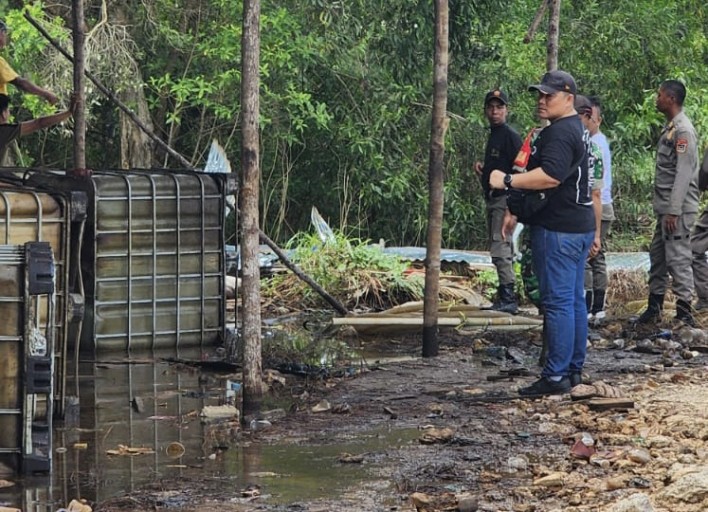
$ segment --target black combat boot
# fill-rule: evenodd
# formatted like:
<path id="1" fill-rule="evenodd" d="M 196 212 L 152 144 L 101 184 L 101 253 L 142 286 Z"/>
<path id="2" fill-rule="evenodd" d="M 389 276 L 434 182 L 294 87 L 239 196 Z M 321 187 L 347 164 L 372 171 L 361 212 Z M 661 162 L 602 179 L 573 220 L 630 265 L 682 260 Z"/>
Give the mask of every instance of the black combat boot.
<path id="1" fill-rule="evenodd" d="M 591 312 L 597 321 L 606 318 L 605 309 L 606 290 L 601 289 L 593 290 L 593 300 Z"/>
<path id="2" fill-rule="evenodd" d="M 695 328 L 695 320 L 692 314 L 692 308 L 690 302 L 679 299 L 676 303 L 676 314 L 675 319 L 681 321 L 687 325 Z"/>
<path id="3" fill-rule="evenodd" d="M 518 313 L 518 306 L 514 289 L 514 283 L 508 283 L 510 284 L 499 285 L 497 299 L 493 304 L 490 309 L 515 315 Z"/>
<path id="4" fill-rule="evenodd" d="M 664 296 L 663 294 L 650 294 L 649 296 L 647 309 L 641 314 L 637 320 L 637 323 L 644 324 L 660 321 L 661 317 L 661 313 L 663 308 Z"/>

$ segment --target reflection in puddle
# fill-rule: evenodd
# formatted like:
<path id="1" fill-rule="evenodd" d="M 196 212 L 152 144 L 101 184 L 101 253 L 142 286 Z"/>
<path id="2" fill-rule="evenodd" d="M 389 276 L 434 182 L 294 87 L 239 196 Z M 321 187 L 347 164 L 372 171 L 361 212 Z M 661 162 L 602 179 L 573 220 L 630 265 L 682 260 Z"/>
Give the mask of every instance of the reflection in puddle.
<path id="1" fill-rule="evenodd" d="M 186 476 L 202 478 L 206 481 L 228 481 L 231 489 L 238 490 L 253 484 L 258 485 L 270 503 L 285 503 L 333 495 L 367 478 L 367 464 L 342 464 L 336 460 L 341 453 L 370 454 L 410 442 L 418 436 L 417 430 L 368 432 L 340 441 L 333 445 L 317 446 L 283 443 L 265 444 L 245 434 L 240 436 L 237 423 L 202 424 L 198 415 L 206 405 L 223 405 L 233 393 L 233 379 L 229 382 L 227 375 L 203 374 L 199 370 L 162 361 L 159 357 L 168 357 L 172 354 L 154 354 L 154 361 L 134 356 L 135 363 L 117 362 L 83 363 L 79 367 L 78 392 L 80 398 L 78 408 L 68 407 L 65 422 L 55 424 L 53 470 L 52 478 L 18 480 L 19 477 L 8 477 L 18 485 L 0 490 L 0 505 L 19 508 L 24 511 L 49 512 L 65 506 L 73 499 L 83 498 L 94 504 L 135 491 L 158 479 Z M 202 360 L 205 354 L 180 351 L 180 358 Z M 68 382 L 68 390 L 76 389 L 76 382 Z"/>

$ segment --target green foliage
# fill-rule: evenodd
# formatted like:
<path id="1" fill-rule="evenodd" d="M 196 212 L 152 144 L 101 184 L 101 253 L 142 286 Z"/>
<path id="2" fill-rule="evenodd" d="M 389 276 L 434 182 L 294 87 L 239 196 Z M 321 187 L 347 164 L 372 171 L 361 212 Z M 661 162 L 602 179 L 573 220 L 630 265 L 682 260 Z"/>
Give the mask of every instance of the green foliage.
<path id="1" fill-rule="evenodd" d="M 323 243 L 316 234 L 300 233 L 288 243 L 293 261 L 309 276 L 329 293 L 351 307 L 359 307 L 364 306 L 380 308 L 408 300 L 417 300 L 422 297 L 423 279 L 418 275 L 407 275 L 408 264 L 396 256 L 383 252 L 379 246 L 372 245 L 364 241 L 346 238 L 343 234 L 337 233 L 334 239 Z M 322 305 L 322 298 L 311 288 L 290 274 L 274 276 L 265 295 L 279 295 L 286 298 L 291 296 L 303 299 L 308 306 Z"/>
<path id="2" fill-rule="evenodd" d="M 427 225 L 427 198 L 433 54 L 433 7 L 429 1 L 411 0 L 393 2 L 304 0 L 299 2 L 261 1 L 260 63 L 261 85 L 261 227 L 279 243 L 308 228 L 310 208 L 314 205 L 345 234 L 363 239 L 385 239 L 389 245 L 424 245 Z M 687 111 L 706 145 L 708 136 L 708 7 L 700 0 L 570 0 L 561 5 L 559 67 L 573 73 L 582 93 L 600 96 L 604 106 L 604 131 L 612 143 L 617 216 L 609 244 L 643 244 L 650 230 L 654 148 L 663 119 L 653 106 L 657 87 L 665 78 L 680 78 L 688 85 Z M 155 131 L 196 165 L 202 165 L 210 140 L 218 138 L 238 170 L 241 69 L 242 1 L 236 0 L 201 2 L 147 0 L 126 15 L 125 22 L 139 67 L 132 80 L 144 80 Z M 523 134 L 536 124 L 535 97 L 526 88 L 546 71 L 546 23 L 542 23 L 530 44 L 522 42 L 540 0 L 472 0 L 450 4 L 450 63 L 448 79 L 449 128 L 446 139 L 443 238 L 446 247 L 480 249 L 486 245 L 485 212 L 478 180 L 471 168 L 481 158 L 488 133 L 482 109 L 483 95 L 492 88 L 502 86 L 511 98 L 509 122 Z M 10 59 L 38 83 L 45 83 L 47 43 L 22 17 L 19 10 L 8 9 L 6 15 L 14 30 Z M 93 129 L 107 136 L 87 138 L 92 154 L 104 157 L 106 140 L 119 139 L 119 128 L 110 108 L 93 100 L 91 109 L 103 122 Z M 48 16 L 38 2 L 25 6 L 70 48 L 66 19 Z M 34 139 L 22 143 L 38 162 L 56 145 Z M 107 45 L 102 61 L 124 68 L 115 48 Z M 37 115 L 47 104 L 23 94 L 24 105 Z M 116 23 L 114 13 L 121 6 L 109 4 L 109 23 Z M 96 25 L 96 11 L 88 10 L 89 29 Z"/>

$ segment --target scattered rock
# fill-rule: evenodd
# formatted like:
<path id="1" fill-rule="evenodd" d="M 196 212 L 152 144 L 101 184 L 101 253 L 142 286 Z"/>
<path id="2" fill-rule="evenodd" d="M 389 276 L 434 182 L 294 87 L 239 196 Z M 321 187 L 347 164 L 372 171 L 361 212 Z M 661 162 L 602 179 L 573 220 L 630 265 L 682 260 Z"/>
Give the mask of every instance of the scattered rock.
<path id="1" fill-rule="evenodd" d="M 567 476 L 567 474 L 563 472 L 556 472 L 537 479 L 533 481 L 533 486 L 554 487 L 559 487 L 563 486 L 564 480 Z"/>
<path id="2" fill-rule="evenodd" d="M 650 499 L 646 494 L 638 493 L 625 498 L 605 509 L 605 512 L 654 512 L 654 509 Z"/>
<path id="3" fill-rule="evenodd" d="M 610 478 L 605 481 L 605 490 L 610 491 L 625 488 L 626 486 L 625 479 L 621 477 L 616 477 L 614 478 Z"/>
<path id="4" fill-rule="evenodd" d="M 427 428 L 424 432 L 419 441 L 422 444 L 428 444 L 445 443 L 451 441 L 455 433 L 453 429 L 447 428 Z"/>
<path id="5" fill-rule="evenodd" d="M 425 511 L 430 507 L 431 501 L 430 497 L 424 493 L 416 492 L 410 496 L 411 503 L 416 507 L 416 511 L 420 512 Z"/>
<path id="6" fill-rule="evenodd" d="M 352 410 L 350 405 L 349 404 L 345 402 L 346 403 L 337 404 L 332 407 L 332 413 L 339 414 L 347 414 L 351 413 Z"/>
<path id="7" fill-rule="evenodd" d="M 325 412 L 330 410 L 331 406 L 329 402 L 325 399 L 324 399 L 310 409 L 314 413 Z"/>
<path id="8" fill-rule="evenodd" d="M 477 499 L 471 496 L 458 496 L 457 511 L 460 512 L 475 512 L 479 509 L 479 504 Z"/>
<path id="9" fill-rule="evenodd" d="M 513 456 L 508 458 L 507 465 L 511 472 L 518 471 L 524 471 L 528 469 L 528 463 L 529 465 L 528 459 L 524 456 Z"/>
<path id="10" fill-rule="evenodd" d="M 364 454 L 356 454 L 356 455 L 348 453 L 343 453 L 339 455 L 337 460 L 341 463 L 355 463 L 359 464 L 363 463 L 364 459 Z"/>
<path id="11" fill-rule="evenodd" d="M 652 436 L 646 439 L 646 443 L 649 448 L 664 448 L 668 447 L 673 444 L 673 438 L 666 436 Z"/>
<path id="12" fill-rule="evenodd" d="M 658 496 L 661 501 L 682 502 L 686 503 L 708 505 L 708 466 L 689 466 L 687 467 L 672 468 L 670 474 L 672 483 L 660 492 Z"/>
<path id="13" fill-rule="evenodd" d="M 635 448 L 627 451 L 627 458 L 633 462 L 643 465 L 651 461 L 651 457 L 650 453 L 646 450 L 641 448 Z"/>

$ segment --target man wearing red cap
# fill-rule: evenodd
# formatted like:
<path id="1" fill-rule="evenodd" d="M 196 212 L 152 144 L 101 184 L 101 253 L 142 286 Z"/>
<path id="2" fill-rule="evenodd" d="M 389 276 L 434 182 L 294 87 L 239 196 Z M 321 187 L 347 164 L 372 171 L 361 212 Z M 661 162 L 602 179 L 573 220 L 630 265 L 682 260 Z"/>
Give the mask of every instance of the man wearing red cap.
<path id="1" fill-rule="evenodd" d="M 498 88 L 487 93 L 484 104 L 484 112 L 490 126 L 490 133 L 485 150 L 484 162 L 476 162 L 474 168 L 480 178 L 484 193 L 487 215 L 487 224 L 490 256 L 496 268 L 499 282 L 497 297 L 490 309 L 515 314 L 519 311 L 515 291 L 515 274 L 513 268 L 513 249 L 511 239 L 504 239 L 501 230 L 506 209 L 506 195 L 505 191 L 491 190 L 489 186 L 489 175 L 493 169 L 500 169 L 511 174 L 514 159 L 521 145 L 521 139 L 518 133 L 506 123 L 508 112 L 508 99 L 506 94 Z"/>

